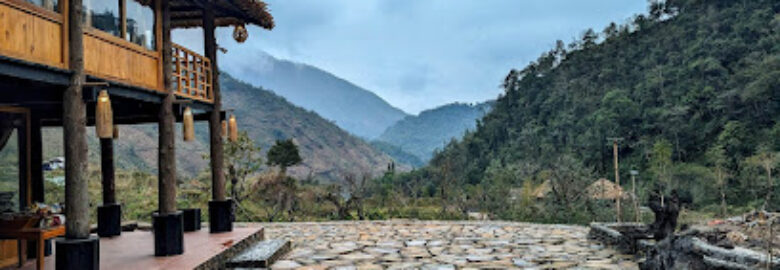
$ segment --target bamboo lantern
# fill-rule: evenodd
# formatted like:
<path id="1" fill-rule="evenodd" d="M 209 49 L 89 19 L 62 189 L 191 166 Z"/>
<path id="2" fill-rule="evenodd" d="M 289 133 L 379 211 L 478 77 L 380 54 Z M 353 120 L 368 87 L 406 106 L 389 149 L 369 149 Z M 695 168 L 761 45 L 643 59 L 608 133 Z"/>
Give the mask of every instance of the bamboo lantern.
<path id="1" fill-rule="evenodd" d="M 246 28 L 242 23 L 241 25 L 239 25 L 235 26 L 233 33 L 233 38 L 239 43 L 244 43 L 247 39 L 249 34 Z"/>
<path id="2" fill-rule="evenodd" d="M 229 141 L 234 142 L 236 142 L 238 139 L 238 131 L 237 124 L 236 120 L 235 115 L 231 115 L 228 126 L 229 126 Z"/>
<path id="3" fill-rule="evenodd" d="M 114 125 L 113 128 L 113 139 L 118 139 L 119 137 L 119 130 L 118 125 Z"/>
<path id="4" fill-rule="evenodd" d="M 183 114 L 182 126 L 183 130 L 183 140 L 188 142 L 194 140 L 194 124 L 193 115 L 191 110 L 190 107 L 186 107 Z"/>
<path id="5" fill-rule="evenodd" d="M 113 119 L 113 114 L 110 99 L 108 94 L 106 90 L 102 90 L 99 94 L 96 106 L 95 115 L 95 123 L 96 133 L 99 138 L 105 139 L 109 139 L 113 137 L 114 130 Z"/>
<path id="6" fill-rule="evenodd" d="M 221 121 L 222 128 L 221 135 L 223 138 L 227 137 L 228 129 L 227 122 L 224 120 Z"/>

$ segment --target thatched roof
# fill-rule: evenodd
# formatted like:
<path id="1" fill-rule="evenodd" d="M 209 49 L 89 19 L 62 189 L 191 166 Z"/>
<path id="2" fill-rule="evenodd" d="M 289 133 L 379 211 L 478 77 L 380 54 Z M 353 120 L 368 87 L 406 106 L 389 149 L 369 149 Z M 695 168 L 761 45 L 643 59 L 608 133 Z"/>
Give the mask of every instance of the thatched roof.
<path id="1" fill-rule="evenodd" d="M 625 192 L 621 187 L 611 181 L 604 178 L 602 178 L 589 185 L 586 190 L 588 195 L 591 199 L 600 199 L 613 200 L 621 196 L 625 199 L 630 197 L 629 192 Z"/>
<path id="2" fill-rule="evenodd" d="M 550 180 L 545 180 L 544 182 L 539 185 L 534 189 L 532 194 L 535 198 L 540 199 L 545 198 L 547 194 L 551 192 L 552 188 L 550 184 Z"/>
<path id="3" fill-rule="evenodd" d="M 267 4 L 259 0 L 211 0 L 212 2 L 217 27 L 224 26 L 232 26 L 244 24 L 254 24 L 269 30 L 274 27 L 274 21 L 272 16 L 268 11 Z M 171 18 L 171 26 L 174 28 L 179 28 L 202 27 L 202 11 L 203 7 L 202 3 L 209 0 L 166 0 L 170 2 Z M 155 0 L 135 0 L 145 5 L 151 6 Z"/>

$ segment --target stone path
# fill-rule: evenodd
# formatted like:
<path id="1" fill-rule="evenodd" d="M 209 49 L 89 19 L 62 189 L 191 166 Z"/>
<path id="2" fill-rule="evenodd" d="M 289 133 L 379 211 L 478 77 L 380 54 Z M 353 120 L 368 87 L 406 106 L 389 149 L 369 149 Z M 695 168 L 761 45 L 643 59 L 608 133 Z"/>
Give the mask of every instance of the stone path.
<path id="1" fill-rule="evenodd" d="M 615 251 L 587 239 L 588 228 L 580 226 L 556 225 L 485 221 L 479 222 L 413 221 L 373 221 L 368 222 L 284 223 L 274 223 L 264 224 L 267 238 L 285 238 L 292 242 L 293 250 L 270 267 L 274 269 L 511 269 L 560 269 L 564 268 L 587 269 L 638 269 L 632 257 L 619 254 Z"/>

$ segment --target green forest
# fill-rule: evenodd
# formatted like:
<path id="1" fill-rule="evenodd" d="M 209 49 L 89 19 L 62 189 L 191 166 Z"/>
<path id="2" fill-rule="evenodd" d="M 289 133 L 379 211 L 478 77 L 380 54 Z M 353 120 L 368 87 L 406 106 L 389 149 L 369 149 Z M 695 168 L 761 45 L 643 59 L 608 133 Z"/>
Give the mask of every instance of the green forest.
<path id="1" fill-rule="evenodd" d="M 766 207 L 780 209 L 780 193 L 774 187 L 780 139 L 780 2 L 771 0 L 739 1 L 670 0 L 663 3 L 654 2 L 646 15 L 637 15 L 625 24 L 612 23 L 601 31 L 586 29 L 579 40 L 568 43 L 558 40 L 556 46 L 523 68 L 509 71 L 502 85 L 504 92 L 497 100 L 492 111 L 477 123 L 477 129 L 436 154 L 428 167 L 393 179 L 399 187 L 412 181 L 431 196 L 442 198 L 442 205 L 456 205 L 458 211 L 485 211 L 502 218 L 554 222 L 584 222 L 613 215 L 604 203 L 588 200 L 582 191 L 599 177 L 614 180 L 612 138 L 619 138 L 620 173 L 623 189 L 629 190 L 629 170 L 636 170 L 639 201 L 645 200 L 656 185 L 663 191 L 679 190 L 689 209 L 719 215 Z M 511 204 L 510 188 L 532 189 L 548 180 L 552 190 L 545 200 Z"/>

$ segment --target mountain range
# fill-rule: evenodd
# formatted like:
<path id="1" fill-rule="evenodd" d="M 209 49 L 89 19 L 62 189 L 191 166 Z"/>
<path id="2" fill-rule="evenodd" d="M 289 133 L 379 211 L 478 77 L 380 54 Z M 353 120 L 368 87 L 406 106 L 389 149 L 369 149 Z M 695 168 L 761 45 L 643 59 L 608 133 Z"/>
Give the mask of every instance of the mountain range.
<path id="1" fill-rule="evenodd" d="M 459 103 L 448 104 L 433 109 L 422 111 L 419 115 L 406 117 L 386 129 L 375 141 L 383 142 L 395 146 L 403 152 L 414 155 L 420 162 L 426 163 L 437 149 L 441 149 L 452 140 L 459 140 L 467 130 L 473 130 L 476 126 L 477 121 L 490 111 L 493 101 L 473 104 Z M 395 151 L 384 150 L 390 155 L 396 157 Z M 408 158 L 399 157 L 403 160 L 408 160 Z"/>
<path id="2" fill-rule="evenodd" d="M 262 51 L 252 51 L 252 56 L 236 61 L 232 61 L 230 66 L 225 69 L 236 77 L 253 85 L 268 89 L 298 106 L 315 112 L 347 131 L 362 138 L 371 139 L 376 138 L 388 127 L 407 116 L 405 112 L 391 105 L 377 95 L 350 82 L 318 68 L 310 65 L 278 59 Z"/>

